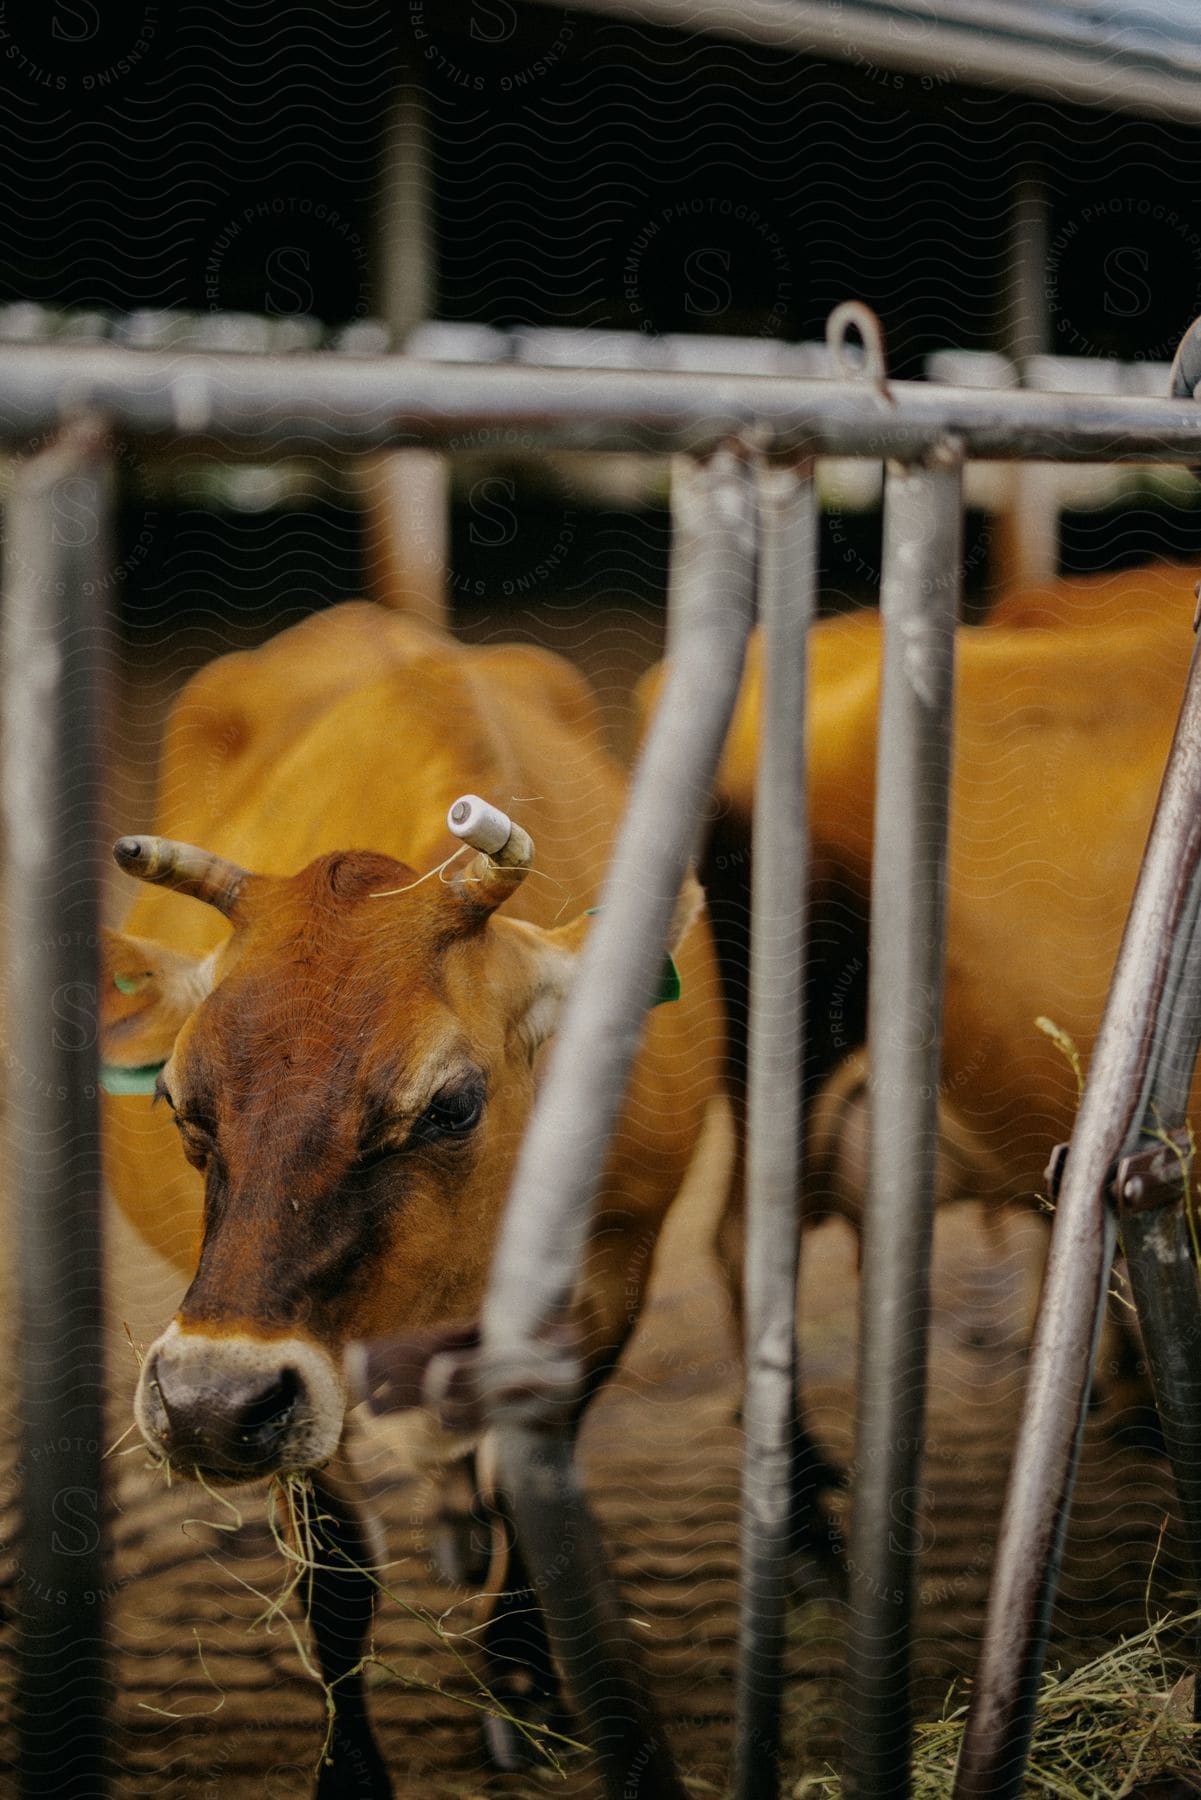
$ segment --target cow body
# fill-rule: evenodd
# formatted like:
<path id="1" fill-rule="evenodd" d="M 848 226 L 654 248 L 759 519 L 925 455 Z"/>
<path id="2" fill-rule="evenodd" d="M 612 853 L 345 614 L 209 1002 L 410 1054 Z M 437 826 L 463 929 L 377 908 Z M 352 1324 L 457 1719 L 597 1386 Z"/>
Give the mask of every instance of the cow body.
<path id="1" fill-rule="evenodd" d="M 1159 567 L 1085 579 L 1053 581 L 1005 599 L 982 626 L 958 629 L 946 909 L 946 952 L 935 1199 L 1031 1204 L 1046 1194 L 1049 1152 L 1069 1139 L 1080 1095 L 1070 1050 L 1088 1067 L 1153 814 L 1195 642 L 1190 625 L 1199 570 Z M 819 622 L 810 633 L 807 760 L 811 871 L 806 1003 L 805 1158 L 800 1204 L 806 1225 L 833 1213 L 860 1233 L 869 1178 L 869 1064 L 866 1037 L 873 838 L 882 646 L 880 614 L 866 610 Z M 752 823 L 761 716 L 762 642 L 755 634 L 716 783 L 714 821 L 702 870 L 722 973 L 729 1027 L 728 1081 L 740 1140 L 744 1139 Z M 1115 1308 L 1108 1396 L 1144 1419 L 1145 1393 L 1129 1311 Z M 744 1217 L 734 1188 L 718 1233 L 723 1263 L 735 1284 L 744 1253 Z M 646 677 L 639 696 L 644 719 L 652 712 L 664 676 L 659 668 Z M 799 1431 L 802 1454 L 824 1480 L 820 1454 Z M 1189 1116 L 1201 1124 L 1201 1084 L 1194 1082 Z"/>
<path id="2" fill-rule="evenodd" d="M 627 791 L 586 688 L 559 658 L 516 646 L 469 650 L 394 615 L 354 603 L 314 617 L 254 652 L 222 658 L 190 681 L 170 716 L 162 764 L 158 839 L 124 840 L 117 855 L 148 881 L 110 945 L 103 1054 L 128 1071 L 155 1068 L 162 1106 L 140 1093 L 106 1100 L 109 1176 L 116 1198 L 146 1240 L 192 1278 L 178 1315 L 146 1357 L 136 1408 L 147 1441 L 170 1461 L 222 1480 L 323 1465 L 336 1453 L 343 1420 L 342 1354 L 349 1341 L 472 1319 L 479 1309 L 515 1153 L 533 1100 L 538 1059 L 593 907 Z M 688 1164 L 721 1069 L 721 1007 L 706 926 L 697 919 L 677 946 L 684 997 L 651 1013 L 602 1184 L 594 1235 L 573 1311 L 594 1389 L 635 1323 L 659 1226 Z M 319 1650 L 326 1618 L 343 1730 L 323 1792 L 340 1794 L 367 1758 L 377 1794 L 389 1791 L 366 1725 L 355 1661 L 371 1607 L 361 1590 L 311 1596 Z M 521 880 L 482 857 L 465 866 L 446 824 L 447 807 L 463 792 L 487 795 L 533 836 L 533 870 Z M 321 1489 L 336 1544 L 363 1547 L 339 1474 Z"/>
<path id="3" fill-rule="evenodd" d="M 1034 1021 L 1046 1017 L 1073 1040 L 1087 1067 L 1154 808 L 1194 642 L 1190 624 L 1196 571 L 1165 567 L 1047 584 L 1001 602 L 986 624 L 958 630 L 949 845 L 939 1195 L 1026 1199 L 1043 1190 L 1048 1153 L 1069 1135 L 1079 1094 L 1069 1057 Z M 811 998 L 810 1165 L 805 1202 L 812 1216 L 836 1209 L 858 1226 L 866 1171 L 864 1030 L 869 957 L 867 941 L 882 639 L 879 614 L 867 611 L 822 621 L 812 631 L 808 741 L 810 821 L 815 875 Z M 718 941 L 744 954 L 737 941 L 747 905 L 750 825 L 758 750 L 761 654 L 754 640 L 718 783 L 720 800 L 710 895 Z M 729 995 L 736 1013 L 742 978 L 736 965 Z M 652 701 L 659 678 L 650 678 L 643 701 Z"/>
<path id="4" fill-rule="evenodd" d="M 536 870 L 506 905 L 506 914 L 551 926 L 594 905 L 625 796 L 624 777 L 604 746 L 603 727 L 581 680 L 557 658 L 525 647 L 464 650 L 390 613 L 349 605 L 316 617 L 256 651 L 221 659 L 192 680 L 172 712 L 164 750 L 158 825 L 164 835 L 200 844 L 266 875 L 291 875 L 316 860 L 353 846 L 426 873 L 458 847 L 445 826 L 446 807 L 463 791 L 478 791 L 511 808 L 535 839 Z M 648 1015 L 644 1042 L 604 1185 L 631 1239 L 656 1228 L 689 1160 L 720 1056 L 720 1015 L 705 929 L 698 925 L 679 949 L 684 1001 Z M 136 1096 L 106 1099 L 111 1184 L 117 1200 L 145 1239 L 187 1273 L 196 1265 L 204 1183 L 183 1158 L 168 1111 Z M 473 1316 L 482 1293 L 496 1220 L 492 1217 L 440 1265 L 424 1262 L 411 1285 L 359 1321 L 365 1335 Z M 124 932 L 195 956 L 213 952 L 230 934 L 221 915 L 175 892 L 145 887 L 125 917 Z M 596 1293 L 599 1335 L 610 1339 L 626 1308 Z M 147 1062 L 173 1043 L 164 1038 L 138 1049 Z M 600 1287 L 607 1272 L 594 1257 L 590 1271 Z M 511 1161 L 513 1138 L 499 1148 L 496 1161 Z M 331 1035 L 340 1030 L 336 1011 L 321 1022 Z M 367 907 L 363 933 L 376 925 Z"/>

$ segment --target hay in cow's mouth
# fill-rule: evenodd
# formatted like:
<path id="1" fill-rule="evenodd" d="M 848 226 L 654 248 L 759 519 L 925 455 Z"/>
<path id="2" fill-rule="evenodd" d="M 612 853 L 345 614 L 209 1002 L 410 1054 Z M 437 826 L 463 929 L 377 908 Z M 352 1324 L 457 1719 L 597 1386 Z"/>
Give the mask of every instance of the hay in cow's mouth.
<path id="1" fill-rule="evenodd" d="M 279 1623 L 291 1641 L 304 1672 L 322 1690 L 327 1724 L 314 1764 L 314 1778 L 328 1753 L 335 1724 L 335 1692 L 313 1659 L 304 1629 L 295 1615 L 303 1610 L 303 1587 L 318 1564 L 319 1501 L 309 1474 L 290 1470 L 273 1476 L 266 1489 L 266 1522 L 276 1551 L 285 1565 L 280 1590 L 272 1596 L 244 1579 L 231 1565 L 210 1551 L 210 1559 L 262 1603 L 263 1609 L 248 1629 L 272 1632 Z M 548 1726 L 519 1718 L 480 1680 L 467 1653 L 475 1627 L 451 1629 L 447 1622 L 453 1607 L 438 1616 L 409 1602 L 376 1572 L 341 1553 L 343 1564 L 355 1567 L 383 1598 L 438 1638 L 474 1691 L 466 1694 L 397 1667 L 371 1647 L 342 1680 L 362 1674 L 376 1686 L 392 1681 L 429 1693 L 505 1722 L 520 1734 L 555 1773 L 563 1773 L 559 1751 L 588 1753 L 586 1745 Z M 227 1493 L 196 1471 L 197 1482 L 228 1517 L 185 1520 L 185 1526 L 202 1525 L 227 1535 L 240 1530 L 245 1522 L 242 1509 Z M 226 1697 L 205 1663 L 203 1642 L 196 1632 L 196 1648 L 202 1672 L 217 1696 L 207 1715 L 220 1709 Z M 140 1702 L 141 1708 L 174 1719 L 196 1716 Z M 155 1464 L 170 1480 L 170 1465 L 164 1460 Z"/>
<path id="2" fill-rule="evenodd" d="M 517 1730 L 557 1773 L 563 1773 L 556 1750 L 567 1749 L 587 1753 L 586 1745 L 546 1726 L 518 1718 L 479 1678 L 457 1640 L 470 1640 L 472 1630 L 451 1631 L 446 1623 L 450 1609 L 439 1618 L 406 1600 L 373 1569 L 356 1563 L 354 1567 L 370 1581 L 377 1593 L 437 1636 L 476 1691 L 474 1695 L 452 1692 L 439 1683 L 402 1671 L 370 1647 L 351 1673 L 365 1672 L 377 1685 L 390 1680 L 437 1695 L 504 1721 Z M 316 1497 L 310 1477 L 306 1473 L 288 1472 L 274 1476 L 268 1488 L 268 1522 L 278 1552 L 293 1567 L 293 1575 L 261 1621 L 266 1625 L 316 1566 L 318 1517 Z M 317 1769 L 327 1753 L 334 1725 L 334 1694 L 313 1662 L 293 1619 L 286 1621 L 307 1673 L 321 1685 L 326 1704 L 327 1728 L 316 1765 Z M 342 1551 L 343 1564 L 352 1560 Z"/>

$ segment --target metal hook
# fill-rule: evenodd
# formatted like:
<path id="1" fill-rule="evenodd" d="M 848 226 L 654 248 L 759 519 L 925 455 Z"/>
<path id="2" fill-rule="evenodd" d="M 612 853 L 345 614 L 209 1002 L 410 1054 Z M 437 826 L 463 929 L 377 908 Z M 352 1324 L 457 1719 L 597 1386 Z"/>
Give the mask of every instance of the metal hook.
<path id="1" fill-rule="evenodd" d="M 1170 397 L 1196 401 L 1201 390 L 1201 316 L 1192 322 L 1180 341 L 1171 367 L 1168 390 Z M 1194 632 L 1201 617 L 1201 594 L 1198 595 L 1198 605 L 1194 618 Z M 1201 480 L 1201 469 L 1194 465 L 1189 471 L 1195 480 Z"/>
<path id="2" fill-rule="evenodd" d="M 1201 383 L 1201 317 L 1191 324 L 1179 343 L 1171 370 L 1169 382 L 1169 396 L 1175 398 L 1195 399 Z"/>
<path id="3" fill-rule="evenodd" d="M 895 404 L 889 388 L 884 330 L 879 318 L 865 302 L 850 300 L 839 304 L 829 315 L 826 326 L 826 343 L 837 372 L 856 380 L 870 381 L 889 404 Z M 852 355 L 849 332 L 853 329 L 858 332 L 862 345 L 862 354 Z"/>

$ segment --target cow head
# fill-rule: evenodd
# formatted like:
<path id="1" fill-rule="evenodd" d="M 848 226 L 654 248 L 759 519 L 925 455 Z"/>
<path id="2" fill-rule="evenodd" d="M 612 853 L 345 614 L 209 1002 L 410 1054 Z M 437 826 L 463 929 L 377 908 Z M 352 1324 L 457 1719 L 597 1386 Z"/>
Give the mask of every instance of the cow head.
<path id="1" fill-rule="evenodd" d="M 149 1029 L 169 1051 L 156 1090 L 173 1114 L 183 1153 L 205 1178 L 203 1235 L 197 1270 L 175 1320 L 147 1353 L 135 1401 L 138 1424 L 156 1454 L 222 1480 L 320 1465 L 335 1449 L 343 1424 L 342 1350 L 348 1341 L 471 1315 L 479 1302 L 516 1150 L 532 1103 L 534 1054 L 552 1030 L 587 924 L 583 917 L 557 930 L 493 915 L 526 873 L 530 841 L 519 831 L 520 848 L 424 876 L 380 854 L 360 850 L 320 857 L 292 878 L 259 877 L 191 847 L 155 838 L 122 839 L 115 856 L 126 871 L 182 891 L 224 912 L 233 930 L 219 951 L 199 962 L 141 940 L 118 939 L 115 1010 L 105 1036 L 105 1057 L 145 1063 Z"/>

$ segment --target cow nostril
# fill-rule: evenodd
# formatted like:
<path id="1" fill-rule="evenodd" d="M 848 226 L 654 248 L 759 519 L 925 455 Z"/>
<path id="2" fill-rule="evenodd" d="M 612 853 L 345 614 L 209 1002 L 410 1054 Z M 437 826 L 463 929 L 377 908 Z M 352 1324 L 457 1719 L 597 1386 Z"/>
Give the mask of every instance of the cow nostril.
<path id="1" fill-rule="evenodd" d="M 235 1345 L 232 1354 L 198 1339 L 147 1364 L 143 1377 L 139 1422 L 152 1447 L 178 1466 L 232 1479 L 257 1478 L 308 1454 L 312 1447 L 314 1418 L 321 1419 L 303 1356 L 283 1362 L 265 1346 Z"/>
<path id="2" fill-rule="evenodd" d="M 143 1369 L 141 1380 L 146 1395 L 147 1421 L 142 1427 L 164 1444 L 169 1434 L 169 1420 L 159 1375 L 159 1359 L 156 1353 L 146 1363 Z"/>
<path id="3" fill-rule="evenodd" d="M 236 1435 L 245 1443 L 276 1435 L 287 1424 L 299 1401 L 303 1390 L 299 1376 L 294 1369 L 286 1368 L 272 1382 L 249 1400 L 240 1411 L 236 1426 Z"/>

